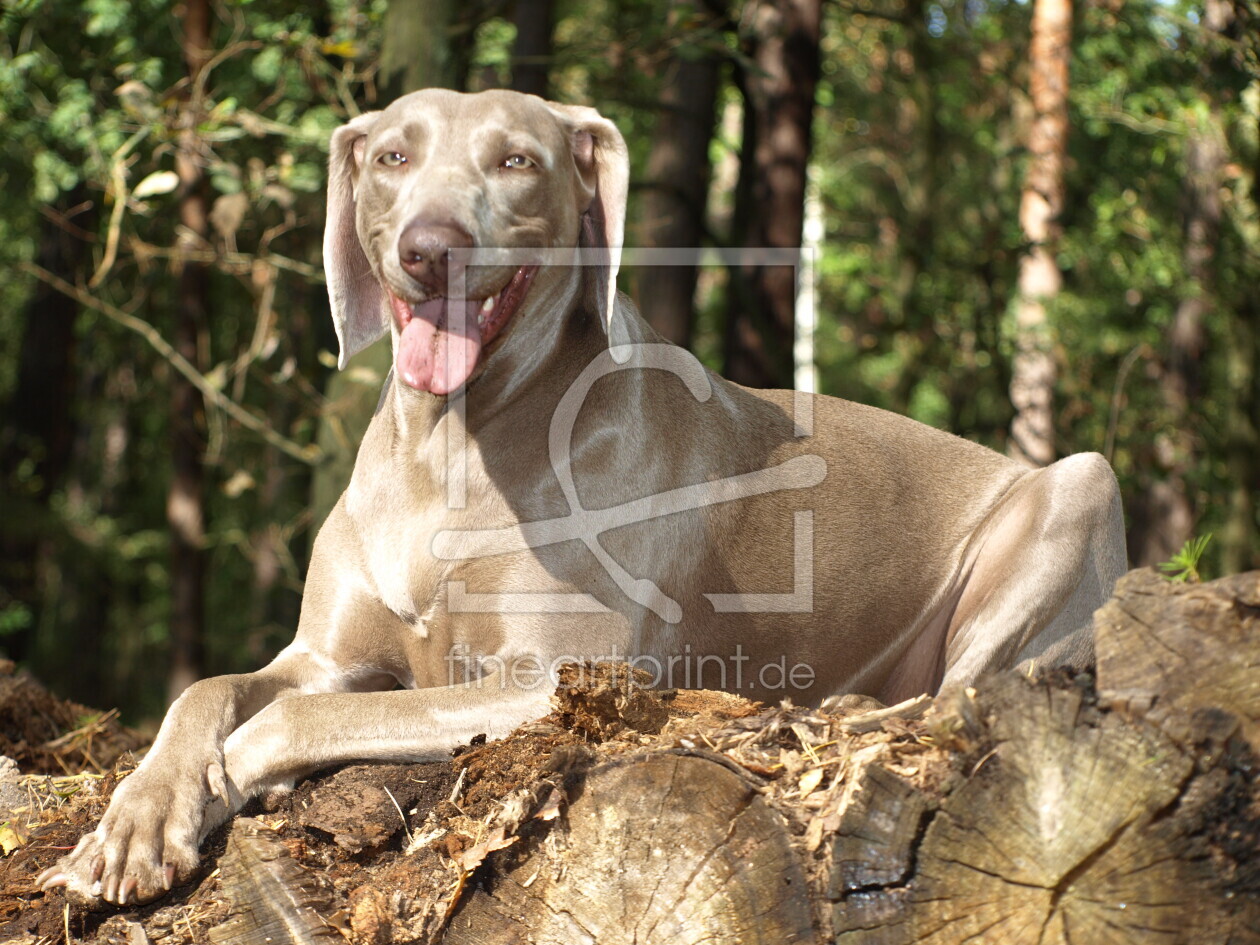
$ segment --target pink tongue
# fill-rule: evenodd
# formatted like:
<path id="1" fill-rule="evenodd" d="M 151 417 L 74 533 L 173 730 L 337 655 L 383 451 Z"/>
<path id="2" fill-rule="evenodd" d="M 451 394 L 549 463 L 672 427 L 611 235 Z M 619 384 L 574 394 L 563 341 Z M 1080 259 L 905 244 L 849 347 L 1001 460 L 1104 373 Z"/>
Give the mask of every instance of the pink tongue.
<path id="1" fill-rule="evenodd" d="M 477 319 L 482 302 L 471 300 L 456 304 L 460 307 L 449 311 L 446 299 L 436 299 L 419 304 L 411 312 L 411 318 L 402 331 L 396 356 L 396 370 L 401 379 L 411 387 L 438 395 L 450 394 L 466 382 L 476 365 L 482 345 Z M 452 324 L 462 312 L 463 326 Z M 406 307 L 406 303 L 394 298 L 393 305 Z"/>

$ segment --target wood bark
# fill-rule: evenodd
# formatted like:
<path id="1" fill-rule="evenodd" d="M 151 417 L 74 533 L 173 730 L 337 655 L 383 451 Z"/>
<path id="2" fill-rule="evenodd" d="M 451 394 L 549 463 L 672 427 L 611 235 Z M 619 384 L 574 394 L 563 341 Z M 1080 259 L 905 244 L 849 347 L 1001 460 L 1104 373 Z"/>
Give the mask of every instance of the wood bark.
<path id="1" fill-rule="evenodd" d="M 206 511 L 203 460 L 205 446 L 201 397 L 193 385 L 180 375 L 173 375 L 171 383 L 170 426 L 172 457 L 172 477 L 165 510 L 171 534 L 171 652 L 167 691 L 168 704 L 203 674 L 205 618 L 205 559 Z M 177 298 L 173 346 L 184 359 L 204 371 L 202 336 L 205 329 L 209 276 L 207 265 L 183 255 L 201 249 L 209 239 L 207 184 L 198 131 L 202 107 L 200 79 L 212 53 L 210 0 L 187 0 L 184 7 L 181 47 L 189 77 L 190 99 L 182 111 L 175 165 L 179 180 L 179 218 L 181 227 L 177 242 Z"/>
<path id="2" fill-rule="evenodd" d="M 646 167 L 645 187 L 640 203 L 640 239 L 643 246 L 658 248 L 698 248 L 703 240 L 710 173 L 709 147 L 713 136 L 721 63 L 715 51 L 675 53 L 667 64 L 660 96 L 660 110 Z M 665 338 L 681 346 L 690 347 L 693 325 L 697 267 L 679 265 L 640 270 L 636 288 L 637 301 L 646 320 Z M 673 9 L 693 9 L 693 3 L 674 2 Z M 721 9 L 709 9 L 708 16 L 723 16 Z"/>
<path id="3" fill-rule="evenodd" d="M 752 24 L 747 52 L 753 65 L 743 71 L 740 81 L 745 100 L 744 133 L 735 222 L 738 246 L 798 249 L 801 244 L 807 169 L 812 146 L 812 123 L 819 66 L 821 0 L 768 0 L 756 3 L 746 17 Z M 725 339 L 725 375 L 740 384 L 757 387 L 792 387 L 794 370 L 795 269 L 784 266 L 756 266 L 733 269 Z"/>
<path id="4" fill-rule="evenodd" d="M 1063 205 L 1068 117 L 1067 113 L 1072 13 L 1071 0 L 1034 0 L 1030 60 L 1030 90 L 1034 115 L 1028 138 L 1029 163 L 1020 206 L 1020 225 L 1029 247 L 1020 264 L 1016 310 L 1016 350 L 1009 393 L 1015 413 L 1011 423 L 1009 452 L 1012 457 L 1033 466 L 1046 466 L 1056 459 L 1053 401 L 1057 373 L 1047 309 L 1060 290 L 1062 278 L 1053 254 L 1058 234 L 1057 220 Z"/>

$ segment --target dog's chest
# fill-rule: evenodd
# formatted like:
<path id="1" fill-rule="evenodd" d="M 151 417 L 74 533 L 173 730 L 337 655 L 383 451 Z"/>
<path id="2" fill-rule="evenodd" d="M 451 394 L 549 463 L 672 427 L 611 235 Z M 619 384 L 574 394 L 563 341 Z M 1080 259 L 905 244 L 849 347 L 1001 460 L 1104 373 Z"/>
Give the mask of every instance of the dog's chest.
<path id="1" fill-rule="evenodd" d="M 426 490 L 402 495 L 396 487 L 377 482 L 347 498 L 347 509 L 358 530 L 369 578 L 380 601 L 421 636 L 428 636 L 430 619 L 448 612 L 450 581 L 461 581 L 474 562 L 440 554 L 443 543 L 436 538 L 475 532 L 483 528 L 511 526 L 516 522 L 507 504 L 497 495 L 478 488 L 470 489 L 462 508 L 452 508 L 448 496 Z M 482 477 L 469 477 L 474 486 Z"/>
<path id="2" fill-rule="evenodd" d="M 404 621 L 424 632 L 423 617 L 429 612 L 436 592 L 449 568 L 449 563 L 439 561 L 426 551 L 431 539 L 431 530 L 424 527 L 423 519 L 403 519 L 386 528 L 375 522 L 363 536 L 369 576 L 381 601 Z"/>

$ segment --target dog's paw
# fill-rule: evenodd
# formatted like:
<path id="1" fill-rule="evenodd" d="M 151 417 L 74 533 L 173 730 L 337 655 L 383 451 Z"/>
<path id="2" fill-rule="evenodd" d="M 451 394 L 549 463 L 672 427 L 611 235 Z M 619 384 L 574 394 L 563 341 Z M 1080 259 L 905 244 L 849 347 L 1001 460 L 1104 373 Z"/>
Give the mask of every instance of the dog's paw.
<path id="1" fill-rule="evenodd" d="M 155 899 L 192 876 L 198 863 L 198 845 L 207 801 L 210 796 L 208 767 L 205 775 L 162 776 L 157 773 L 138 770 L 119 783 L 107 811 L 96 829 L 82 838 L 73 851 L 39 876 L 36 883 L 44 890 L 63 886 L 71 899 L 90 908 L 105 903 L 130 906 Z"/>

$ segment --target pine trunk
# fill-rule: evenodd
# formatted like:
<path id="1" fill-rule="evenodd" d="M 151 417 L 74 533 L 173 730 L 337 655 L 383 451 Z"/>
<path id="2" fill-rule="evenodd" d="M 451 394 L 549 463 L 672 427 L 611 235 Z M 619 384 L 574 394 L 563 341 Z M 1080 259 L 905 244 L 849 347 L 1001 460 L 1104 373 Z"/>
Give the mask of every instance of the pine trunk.
<path id="1" fill-rule="evenodd" d="M 1150 469 L 1131 505 L 1134 526 L 1131 532 L 1130 557 L 1135 565 L 1154 565 L 1171 558 L 1194 533 L 1197 514 L 1188 475 L 1200 464 L 1202 372 L 1207 343 L 1207 321 L 1214 308 L 1214 279 L 1222 210 L 1220 194 L 1228 155 L 1219 105 L 1208 99 L 1205 109 L 1192 111 L 1188 119 L 1182 198 L 1182 259 L 1187 285 L 1178 306 L 1167 342 L 1162 381 L 1163 395 L 1172 420 L 1169 436 L 1158 442 Z M 1228 2 L 1208 0 L 1202 25 L 1206 36 L 1220 36 L 1234 16 Z M 1204 61 L 1210 64 L 1216 50 L 1209 44 L 1203 50 Z M 1212 68 L 1204 65 L 1204 77 L 1207 81 Z"/>
<path id="2" fill-rule="evenodd" d="M 167 696 L 170 703 L 203 674 L 206 516 L 203 459 L 205 446 L 201 398 L 194 386 L 180 375 L 172 374 L 170 414 L 172 477 L 165 510 L 171 534 L 171 653 Z M 190 363 L 204 370 L 201 340 L 205 327 L 209 276 L 206 264 L 189 259 L 188 254 L 207 244 L 209 230 L 205 172 L 198 130 L 202 108 L 198 80 L 211 55 L 211 12 L 209 0 L 189 0 L 184 7 L 182 49 L 190 80 L 191 98 L 184 108 L 175 163 L 179 181 L 178 293 L 175 313 L 174 348 Z"/>
<path id="3" fill-rule="evenodd" d="M 641 201 L 640 239 L 642 246 L 657 248 L 698 248 L 702 242 L 710 173 L 709 148 L 713 132 L 720 68 L 718 58 L 711 52 L 701 55 L 674 55 L 667 66 L 660 97 L 660 111 L 646 168 L 646 189 Z M 636 297 L 645 319 L 667 339 L 686 348 L 691 344 L 697 271 L 695 266 L 672 265 L 639 270 Z M 676 8 L 690 5 L 675 2 Z"/>
<path id="4" fill-rule="evenodd" d="M 745 100 L 744 141 L 735 215 L 738 244 L 755 248 L 799 249 L 802 237 L 807 170 L 812 146 L 812 123 L 819 66 L 821 0 L 777 0 L 755 4 L 743 17 L 752 24 L 749 53 L 752 66 L 743 71 L 742 84 Z M 792 266 L 761 266 L 733 268 L 726 334 L 725 375 L 734 381 L 752 387 L 792 387 L 794 374 L 796 271 Z"/>
<path id="5" fill-rule="evenodd" d="M 1063 280 L 1053 253 L 1059 230 L 1057 222 L 1064 201 L 1064 172 L 1068 127 L 1067 111 L 1071 49 L 1072 6 L 1070 0 L 1036 0 L 1033 10 L 1030 89 L 1034 116 L 1028 139 L 1029 164 L 1020 207 L 1020 224 L 1029 249 L 1021 261 L 1018 284 L 1016 352 L 1009 395 L 1015 412 L 1011 425 L 1009 451 L 1012 457 L 1035 467 L 1052 463 L 1056 457 L 1053 402 L 1057 371 L 1047 309 L 1059 292 Z"/>
<path id="6" fill-rule="evenodd" d="M 516 91 L 545 98 L 550 98 L 549 72 L 553 50 L 553 34 L 555 13 L 553 0 L 516 0 L 513 20 L 516 27 L 516 38 L 513 44 L 511 86 Z"/>

